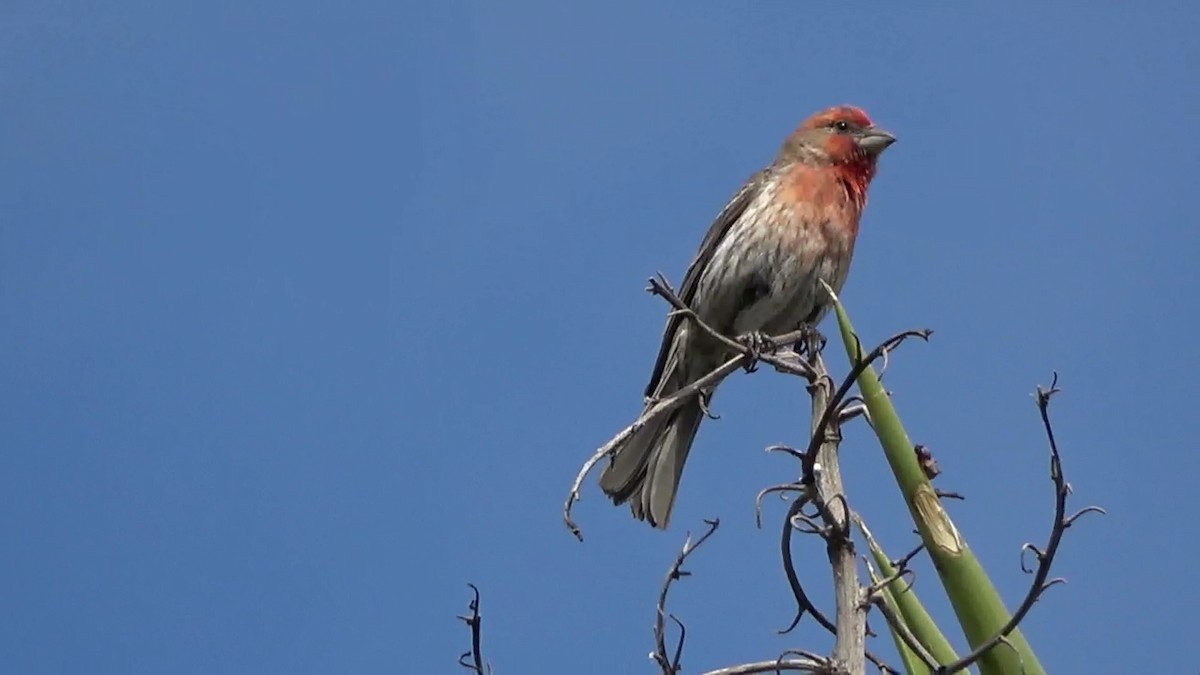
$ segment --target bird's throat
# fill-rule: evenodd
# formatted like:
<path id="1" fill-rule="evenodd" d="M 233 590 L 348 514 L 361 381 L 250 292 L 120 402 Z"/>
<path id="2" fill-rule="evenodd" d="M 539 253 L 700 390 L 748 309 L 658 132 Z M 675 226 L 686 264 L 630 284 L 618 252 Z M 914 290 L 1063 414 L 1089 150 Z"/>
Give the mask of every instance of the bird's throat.
<path id="1" fill-rule="evenodd" d="M 873 163 L 863 162 L 856 162 L 836 165 L 834 169 L 838 179 L 851 202 L 861 211 L 865 205 L 868 187 L 875 173 L 875 167 Z"/>

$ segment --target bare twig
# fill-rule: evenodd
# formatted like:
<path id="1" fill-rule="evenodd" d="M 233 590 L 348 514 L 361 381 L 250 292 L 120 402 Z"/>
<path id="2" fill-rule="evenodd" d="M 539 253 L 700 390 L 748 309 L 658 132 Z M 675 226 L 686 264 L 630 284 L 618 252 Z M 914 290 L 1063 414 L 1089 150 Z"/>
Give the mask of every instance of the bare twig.
<path id="1" fill-rule="evenodd" d="M 771 453 L 775 452 L 788 454 L 801 461 L 804 457 L 804 453 L 789 446 L 781 445 L 773 445 L 766 448 L 764 452 Z"/>
<path id="2" fill-rule="evenodd" d="M 855 363 L 836 391 L 829 400 L 811 437 L 809 445 L 805 452 L 804 472 L 805 482 L 811 482 L 813 466 L 816 461 L 816 456 L 825 434 L 825 430 L 837 415 L 838 410 L 861 373 L 875 361 L 910 337 L 917 337 L 927 341 L 932 332 L 930 329 L 904 331 L 893 336 L 875 348 L 863 359 Z M 823 377 L 829 377 L 826 372 Z"/>
<path id="3" fill-rule="evenodd" d="M 860 403 L 851 403 L 847 400 L 839 409 L 837 413 L 836 420 L 839 424 L 843 424 L 860 416 L 865 417 L 869 423 L 870 419 L 869 412 L 864 404 Z"/>
<path id="4" fill-rule="evenodd" d="M 875 582 L 866 588 L 866 594 L 868 599 L 893 582 L 905 579 L 905 588 L 911 588 L 915 581 L 915 571 L 906 567 L 896 568 L 892 574 L 887 577 Z"/>
<path id="5" fill-rule="evenodd" d="M 1048 542 L 1044 551 L 1030 544 L 1026 544 L 1023 550 L 1033 550 L 1039 563 L 1027 594 L 1010 619 L 992 638 L 982 643 L 967 655 L 937 671 L 941 673 L 952 673 L 964 670 L 997 645 L 1008 642 L 1007 637 L 1019 624 L 1046 590 L 1065 580 L 1059 579 L 1047 580 L 1051 567 L 1065 531 L 1079 516 L 1089 512 L 1105 513 L 1102 508 L 1091 506 L 1071 516 L 1066 516 L 1066 502 L 1071 490 L 1065 478 L 1060 455 L 1049 416 L 1049 404 L 1052 396 L 1060 391 L 1057 387 L 1058 377 L 1056 372 L 1049 388 L 1036 387 L 1036 400 L 1050 448 L 1050 474 L 1055 490 L 1055 517 Z"/>
<path id="6" fill-rule="evenodd" d="M 824 657 L 806 652 L 796 652 L 798 658 L 790 657 L 786 654 L 775 660 L 749 663 L 708 671 L 703 675 L 749 675 L 761 673 L 778 673 L 786 671 L 812 673 L 826 675 L 832 675 L 838 672 L 831 662 Z"/>
<path id="7" fill-rule="evenodd" d="M 894 582 L 906 575 L 914 575 L 914 571 L 907 567 L 908 563 L 925 548 L 922 543 L 900 559 L 889 562 L 895 572 L 886 578 L 878 579 L 878 574 L 868 558 L 864 555 L 864 562 L 872 579 L 877 579 L 867 590 L 866 596 L 870 604 L 879 608 L 890 628 L 930 669 L 938 668 L 936 660 L 917 639 L 905 621 L 895 613 L 895 608 L 890 604 L 886 595 L 890 592 L 894 598 L 896 591 L 886 590 Z M 854 514 L 853 519 L 870 545 L 874 546 L 872 535 L 859 514 Z M 907 587 L 914 583 L 910 580 Z"/>
<path id="8" fill-rule="evenodd" d="M 908 569 L 907 567 L 908 563 L 920 553 L 925 550 L 925 543 L 920 543 L 905 555 L 898 559 L 890 561 L 892 567 L 899 571 Z"/>
<path id="9" fill-rule="evenodd" d="M 915 636 L 902 618 L 898 616 L 890 605 L 884 601 L 881 594 L 875 593 L 869 598 L 872 605 L 878 608 L 884 616 L 890 627 L 901 639 L 908 648 L 929 668 L 935 671 L 939 670 L 939 664 Z"/>
<path id="10" fill-rule="evenodd" d="M 884 662 L 878 657 L 868 651 L 865 655 L 867 660 L 873 664 L 879 672 L 888 675 L 902 675 L 899 671 L 893 668 Z"/>
<path id="11" fill-rule="evenodd" d="M 563 515 L 565 524 L 578 539 L 582 541 L 581 530 L 571 518 L 572 505 L 579 500 L 582 483 L 598 462 L 615 451 L 635 433 L 647 424 L 683 405 L 691 397 L 705 389 L 714 386 L 741 366 L 745 359 L 741 354 L 730 359 L 726 363 L 672 395 L 649 406 L 635 422 L 627 427 L 598 449 L 584 464 L 576 476 L 564 505 Z"/>
<path id="12" fill-rule="evenodd" d="M 684 625 L 675 617 L 666 613 L 667 596 L 673 582 L 691 573 L 681 569 L 687 558 L 711 536 L 719 526 L 719 520 L 713 520 L 704 520 L 709 529 L 693 543 L 690 534 L 686 537 L 684 545 L 668 573 L 661 588 L 657 606 L 656 618 L 654 631 L 656 646 L 655 652 L 650 655 L 665 675 L 673 675 L 679 672 L 685 633 Z M 679 626 L 681 633 L 672 657 L 668 657 L 665 641 L 665 620 L 669 617 Z"/>
<path id="13" fill-rule="evenodd" d="M 769 494 L 776 493 L 780 495 L 781 500 L 787 501 L 789 494 L 794 493 L 804 494 L 806 490 L 803 486 L 797 483 L 790 483 L 766 487 L 756 495 L 755 502 L 755 517 L 756 527 L 761 528 L 762 524 L 762 500 Z"/>
<path id="14" fill-rule="evenodd" d="M 470 650 L 460 655 L 458 662 L 460 666 L 473 671 L 478 675 L 485 675 L 491 671 L 490 665 L 485 668 L 481 650 L 481 616 L 479 612 L 480 600 L 480 594 L 478 588 L 473 583 L 467 583 L 473 592 L 474 596 L 468 607 L 470 615 L 457 617 L 470 627 L 472 645 Z"/>

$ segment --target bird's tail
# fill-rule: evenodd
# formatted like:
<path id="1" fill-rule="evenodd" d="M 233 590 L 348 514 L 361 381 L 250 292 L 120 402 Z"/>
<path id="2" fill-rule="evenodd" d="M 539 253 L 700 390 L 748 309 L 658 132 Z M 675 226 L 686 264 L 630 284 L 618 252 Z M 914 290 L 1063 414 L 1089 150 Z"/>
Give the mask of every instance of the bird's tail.
<path id="1" fill-rule="evenodd" d="M 600 476 L 600 487 L 618 504 L 630 500 L 633 514 L 638 520 L 646 520 L 654 527 L 665 529 L 668 523 L 685 462 L 700 424 L 704 416 L 699 397 L 693 397 L 679 408 L 639 429 L 616 451 L 611 462 Z"/>

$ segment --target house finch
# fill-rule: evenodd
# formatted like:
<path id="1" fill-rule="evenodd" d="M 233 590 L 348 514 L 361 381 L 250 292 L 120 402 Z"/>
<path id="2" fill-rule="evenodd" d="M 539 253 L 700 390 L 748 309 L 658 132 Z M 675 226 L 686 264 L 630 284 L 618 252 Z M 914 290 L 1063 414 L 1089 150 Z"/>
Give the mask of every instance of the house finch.
<path id="1" fill-rule="evenodd" d="M 846 279 L 861 216 L 878 157 L 896 138 L 875 126 L 862 109 L 841 105 L 819 112 L 802 123 L 786 140 L 774 161 L 749 179 L 714 220 L 685 276 L 678 295 L 703 322 L 724 334 L 734 336 L 775 335 L 818 324 L 831 300 L 819 282 L 822 280 L 838 293 Z M 672 412 L 645 425 L 616 450 L 600 478 L 601 488 L 618 504 L 629 500 L 635 517 L 659 528 L 666 528 L 686 459 L 712 391 L 700 393 Z M 645 393 L 651 403 L 669 396 L 720 366 L 734 353 L 683 317 L 678 315 L 668 318 L 656 364 Z"/>

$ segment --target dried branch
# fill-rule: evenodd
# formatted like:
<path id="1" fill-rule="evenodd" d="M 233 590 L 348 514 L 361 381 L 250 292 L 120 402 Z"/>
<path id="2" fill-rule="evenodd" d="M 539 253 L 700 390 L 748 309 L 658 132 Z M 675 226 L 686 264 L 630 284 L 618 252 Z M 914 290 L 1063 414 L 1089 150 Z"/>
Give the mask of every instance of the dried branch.
<path id="1" fill-rule="evenodd" d="M 859 402 L 851 403 L 852 400 L 858 397 L 852 397 L 848 400 L 838 409 L 836 420 L 839 424 L 843 424 L 860 416 L 865 417 L 870 424 L 870 415 L 865 405 Z"/>
<path id="2" fill-rule="evenodd" d="M 572 505 L 579 500 L 582 483 L 598 462 L 613 453 L 635 433 L 643 427 L 663 415 L 668 414 L 683 405 L 691 397 L 699 394 L 702 390 L 714 386 L 730 374 L 740 368 L 747 358 L 743 354 L 730 359 L 726 363 L 667 398 L 662 399 L 647 408 L 638 419 L 602 446 L 585 462 L 575 478 L 563 508 L 564 522 L 577 539 L 582 540 L 581 530 L 571 518 Z"/>
<path id="3" fill-rule="evenodd" d="M 775 493 L 779 494 L 782 501 L 788 501 L 788 493 L 799 493 L 802 498 L 806 490 L 803 486 L 798 483 L 786 483 L 767 487 L 763 489 L 756 495 L 755 502 L 755 520 L 756 528 L 762 528 L 762 500 L 769 494 Z"/>
<path id="4" fill-rule="evenodd" d="M 938 673 L 952 673 L 964 670 L 973 664 L 996 645 L 1007 642 L 1006 636 L 1015 629 L 1047 589 L 1059 583 L 1065 583 L 1062 579 L 1047 580 L 1051 567 L 1065 531 L 1081 516 L 1089 512 L 1106 513 L 1101 507 L 1090 506 L 1068 517 L 1066 513 L 1066 502 L 1071 490 L 1063 471 L 1061 458 L 1049 416 L 1049 403 L 1052 396 L 1060 391 L 1057 387 L 1058 377 L 1056 372 L 1049 388 L 1036 387 L 1036 400 L 1050 448 L 1050 475 L 1055 489 L 1055 517 L 1048 542 L 1044 551 L 1030 544 L 1025 545 L 1022 552 L 1032 550 L 1039 561 L 1028 592 L 1008 622 L 990 639 L 982 643 L 966 656 L 937 670 Z"/>
<path id="5" fill-rule="evenodd" d="M 895 581 L 905 580 L 906 588 L 912 587 L 915 582 L 915 571 L 904 567 L 898 567 L 892 574 L 870 585 L 866 590 L 866 595 L 869 599 Z M 923 548 L 919 548 L 915 551 L 923 550 Z"/>
<path id="6" fill-rule="evenodd" d="M 679 554 L 670 569 L 662 586 L 656 608 L 655 634 L 656 648 L 651 657 L 658 664 L 665 675 L 674 675 L 680 671 L 680 663 L 686 630 L 681 622 L 673 615 L 667 615 L 666 604 L 668 593 L 673 582 L 685 576 L 689 576 L 690 572 L 683 570 L 682 566 L 689 556 L 705 542 L 719 528 L 719 520 L 704 520 L 709 529 L 693 543 L 689 532 Z M 665 620 L 669 616 L 680 629 L 680 636 L 672 657 L 668 658 L 665 640 Z"/>
<path id="7" fill-rule="evenodd" d="M 467 583 L 473 592 L 474 596 L 468 607 L 470 614 L 466 616 L 457 616 L 470 627 L 472 644 L 471 649 L 460 656 L 458 661 L 459 665 L 480 675 L 488 675 L 491 671 L 490 663 L 485 667 L 481 651 L 481 616 L 479 612 L 480 600 L 480 594 L 478 588 L 473 583 Z"/>
<path id="8" fill-rule="evenodd" d="M 779 673 L 785 671 L 815 673 L 825 675 L 833 675 L 839 672 L 830 661 L 824 657 L 806 652 L 794 652 L 800 658 L 788 658 L 786 653 L 776 660 L 749 663 L 708 671 L 703 675 L 747 675 L 761 673 Z"/>
<path id="9" fill-rule="evenodd" d="M 851 510 L 847 502 L 841 475 L 838 450 L 841 440 L 840 426 L 832 419 L 841 402 L 830 399 L 832 382 L 819 351 L 810 349 L 811 364 L 820 377 L 807 385 L 811 400 L 811 444 L 817 444 L 811 467 L 821 467 L 820 471 L 813 474 L 814 498 L 825 525 L 824 535 L 827 556 L 832 568 L 836 609 L 836 629 L 833 659 L 837 666 L 851 673 L 862 673 L 865 668 L 865 618 L 863 590 L 859 582 L 856 556 L 849 525 Z"/>
<path id="10" fill-rule="evenodd" d="M 902 675 L 900 671 L 896 670 L 868 651 L 866 654 L 866 659 L 872 663 L 880 673 L 884 673 L 890 675 Z"/>

